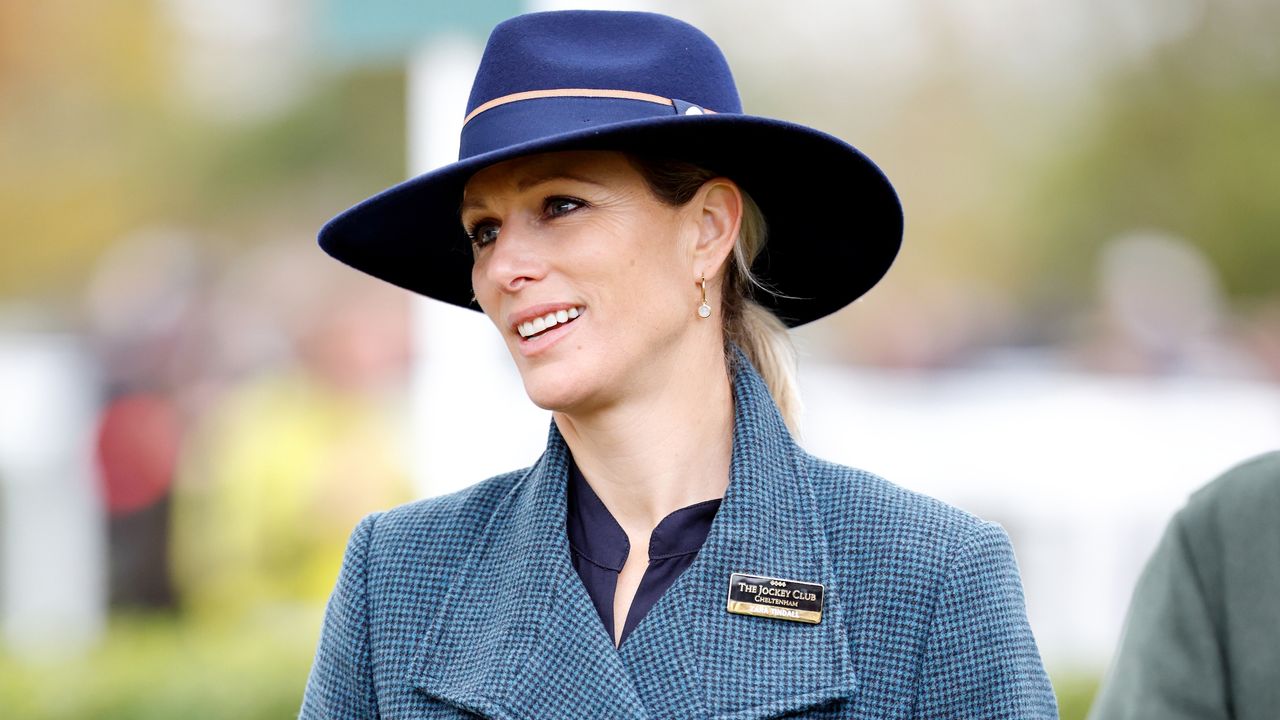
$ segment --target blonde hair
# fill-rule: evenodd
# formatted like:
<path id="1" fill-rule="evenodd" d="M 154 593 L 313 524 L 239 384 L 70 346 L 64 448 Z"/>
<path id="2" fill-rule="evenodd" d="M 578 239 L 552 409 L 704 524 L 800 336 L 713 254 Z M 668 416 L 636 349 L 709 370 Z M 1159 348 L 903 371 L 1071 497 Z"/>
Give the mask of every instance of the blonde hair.
<path id="1" fill-rule="evenodd" d="M 740 188 L 743 200 L 743 209 L 738 238 L 733 250 L 731 263 L 725 270 L 721 294 L 722 320 L 725 342 L 726 363 L 732 360 L 731 344 L 739 347 L 762 376 L 785 422 L 793 434 L 798 434 L 801 405 L 796 374 L 796 353 L 787 327 L 772 311 L 752 298 L 756 290 L 773 292 L 751 273 L 751 266 L 767 242 L 767 225 L 759 207 L 746 191 Z M 683 161 L 630 156 L 631 161 L 656 197 L 671 206 L 686 205 L 703 184 L 718 175 L 697 165 Z"/>

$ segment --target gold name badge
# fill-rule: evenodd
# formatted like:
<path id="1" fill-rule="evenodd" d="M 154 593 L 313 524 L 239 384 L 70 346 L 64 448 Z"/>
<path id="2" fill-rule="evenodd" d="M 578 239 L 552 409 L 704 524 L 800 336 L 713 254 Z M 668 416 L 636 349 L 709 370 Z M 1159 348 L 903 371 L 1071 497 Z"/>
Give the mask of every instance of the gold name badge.
<path id="1" fill-rule="evenodd" d="M 727 606 L 727 610 L 731 613 L 817 624 L 821 622 L 824 588 L 822 584 L 738 573 L 733 573 L 730 579 Z"/>

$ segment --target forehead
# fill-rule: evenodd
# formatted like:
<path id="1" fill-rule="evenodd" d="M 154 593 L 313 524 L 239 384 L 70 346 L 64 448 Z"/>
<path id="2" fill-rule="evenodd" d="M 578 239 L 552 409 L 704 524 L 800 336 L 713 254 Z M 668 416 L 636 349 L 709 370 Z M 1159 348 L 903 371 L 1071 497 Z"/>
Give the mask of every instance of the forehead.
<path id="1" fill-rule="evenodd" d="M 607 186 L 643 181 L 640 176 L 623 153 L 607 151 L 562 151 L 522 157 L 495 164 L 479 171 L 468 180 L 463 192 L 463 209 L 481 203 L 487 199 L 507 193 L 520 193 L 550 180 L 565 179 Z"/>

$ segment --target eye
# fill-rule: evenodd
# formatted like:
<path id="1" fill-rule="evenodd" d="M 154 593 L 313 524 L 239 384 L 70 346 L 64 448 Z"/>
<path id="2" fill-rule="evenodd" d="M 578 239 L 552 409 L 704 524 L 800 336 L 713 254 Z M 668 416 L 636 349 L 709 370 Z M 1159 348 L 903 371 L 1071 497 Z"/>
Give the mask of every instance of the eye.
<path id="1" fill-rule="evenodd" d="M 555 196 L 547 198 L 544 202 L 544 215 L 547 217 L 556 217 L 568 214 L 586 205 L 585 201 L 576 198 L 563 196 Z"/>
<path id="2" fill-rule="evenodd" d="M 474 246 L 477 250 L 484 247 L 497 240 L 500 230 L 500 226 L 492 221 L 485 220 L 477 223 L 466 230 L 466 233 Z"/>

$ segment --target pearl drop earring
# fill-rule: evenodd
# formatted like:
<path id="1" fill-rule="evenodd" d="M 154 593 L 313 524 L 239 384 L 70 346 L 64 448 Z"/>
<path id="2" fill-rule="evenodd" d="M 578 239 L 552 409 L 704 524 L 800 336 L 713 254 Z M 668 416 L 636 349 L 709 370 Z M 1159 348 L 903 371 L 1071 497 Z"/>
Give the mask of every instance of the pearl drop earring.
<path id="1" fill-rule="evenodd" d="M 697 310 L 699 317 L 706 318 L 710 316 L 711 312 L 711 308 L 707 300 L 705 275 L 700 277 L 701 297 L 701 303 Z"/>

